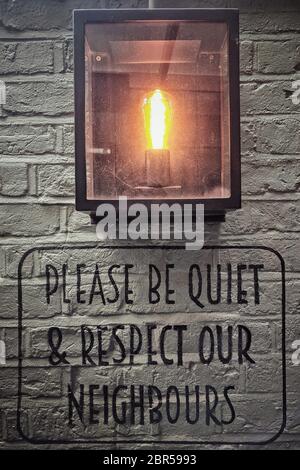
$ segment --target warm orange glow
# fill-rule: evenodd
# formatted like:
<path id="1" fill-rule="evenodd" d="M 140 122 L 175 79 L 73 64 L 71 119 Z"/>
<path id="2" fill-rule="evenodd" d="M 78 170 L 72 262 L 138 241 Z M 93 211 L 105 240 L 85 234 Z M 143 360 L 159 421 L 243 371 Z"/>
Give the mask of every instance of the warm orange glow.
<path id="1" fill-rule="evenodd" d="M 169 149 L 169 138 L 171 123 L 171 107 L 167 97 L 161 90 L 157 89 L 146 97 L 144 102 L 145 127 L 148 150 L 155 149 L 160 150 Z"/>

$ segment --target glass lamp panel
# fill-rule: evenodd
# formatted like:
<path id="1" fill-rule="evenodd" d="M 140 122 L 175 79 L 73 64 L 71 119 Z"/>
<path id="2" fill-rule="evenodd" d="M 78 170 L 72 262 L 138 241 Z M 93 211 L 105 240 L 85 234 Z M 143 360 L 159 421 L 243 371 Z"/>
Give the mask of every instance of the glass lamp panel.
<path id="1" fill-rule="evenodd" d="M 87 199 L 115 199 L 123 194 L 132 199 L 171 199 L 209 199 L 230 197 L 230 110 L 228 48 L 228 31 L 226 23 L 217 23 L 178 21 L 132 21 L 112 24 L 102 23 L 87 24 L 85 28 L 85 128 L 87 183 Z"/>

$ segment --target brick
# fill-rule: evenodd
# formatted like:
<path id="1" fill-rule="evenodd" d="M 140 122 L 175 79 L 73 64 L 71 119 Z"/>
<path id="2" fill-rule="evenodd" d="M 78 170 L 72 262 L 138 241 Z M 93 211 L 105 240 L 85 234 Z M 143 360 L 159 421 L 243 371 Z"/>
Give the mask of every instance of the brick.
<path id="1" fill-rule="evenodd" d="M 15 284 L 14 286 L 8 285 L 0 284 L 0 296 L 1 300 L 0 307 L 0 318 L 9 319 L 16 319 L 17 315 L 18 305 L 17 307 L 18 295 L 17 287 Z"/>
<path id="2" fill-rule="evenodd" d="M 268 359 L 262 356 L 257 362 L 257 363 L 250 367 L 247 372 L 247 380 L 246 384 L 247 388 L 247 392 L 256 393 L 265 392 L 276 393 L 280 393 L 282 389 L 282 364 L 280 359 L 272 361 L 269 356 Z M 272 377 L 272 380 L 269 379 Z"/>
<path id="3" fill-rule="evenodd" d="M 288 408 L 287 431 L 291 433 L 299 435 L 300 431 L 300 413 L 299 404 L 298 400 L 293 400 L 289 399 L 288 404 Z M 290 439 L 291 441 L 292 437 L 290 434 L 289 439 Z M 299 389 L 299 384 L 298 387 Z"/>
<path id="4" fill-rule="evenodd" d="M 57 80 L 54 82 L 50 81 L 48 82 L 42 81 L 11 83 L 7 84 L 7 95 L 6 104 L 2 106 L 4 111 L 8 114 L 37 115 L 58 116 L 73 113 L 73 84 L 66 81 Z"/>
<path id="5" fill-rule="evenodd" d="M 54 206 L 31 205 L 22 204 L 18 205 L 2 205 L 0 213 L 0 235 L 26 236 L 31 237 L 33 236 L 54 234 L 59 229 L 59 208 Z"/>
<path id="6" fill-rule="evenodd" d="M 75 170 L 73 165 L 66 166 L 60 165 L 45 165 L 39 167 L 38 172 L 38 182 L 39 194 L 42 194 L 50 196 L 73 196 L 75 193 Z"/>
<path id="7" fill-rule="evenodd" d="M 54 127 L 47 125 L 43 126 L 29 125 L 0 125 L 0 151 L 2 154 L 15 155 L 21 155 L 34 154 L 36 155 L 54 152 L 55 150 L 55 141 L 56 139 Z"/>
<path id="8" fill-rule="evenodd" d="M 21 196 L 26 194 L 28 188 L 27 173 L 27 167 L 24 163 L 23 165 L 19 164 L 18 165 L 12 164 L 0 164 L 0 194 L 3 196 Z"/>
<path id="9" fill-rule="evenodd" d="M 300 313 L 300 303 L 299 294 L 297 298 L 297 290 L 299 293 L 300 284 L 300 280 L 298 279 L 294 279 L 296 280 L 291 280 L 287 282 L 286 286 L 287 296 L 287 305 L 286 312 L 290 315 L 299 315 Z"/>
<path id="10" fill-rule="evenodd" d="M 174 424 L 169 423 L 167 419 L 165 410 L 163 410 L 163 419 L 160 425 L 160 436 L 165 439 L 176 440 L 179 442 L 183 442 L 185 440 L 200 440 L 200 436 L 205 440 L 210 438 L 215 435 L 214 439 L 218 440 L 218 436 L 222 431 L 222 427 L 212 423 L 208 426 L 206 425 L 205 418 L 205 407 L 202 400 L 200 400 L 200 413 L 199 420 L 196 424 L 192 425 L 187 422 L 182 411 L 177 422 L 178 423 Z M 220 421 L 221 417 L 221 406 L 219 406 L 216 411 L 216 416 Z M 170 411 L 173 416 L 176 414 L 175 405 L 170 405 Z M 193 403 L 191 406 L 191 410 L 193 410 Z"/>
<path id="11" fill-rule="evenodd" d="M 300 386 L 300 382 L 299 365 L 298 366 L 292 365 L 292 364 L 289 360 L 288 364 L 289 368 L 288 372 L 287 391 L 288 394 L 294 394 L 298 398 L 299 393 L 298 395 L 297 391 L 298 391 Z M 299 423 L 299 413 L 298 415 L 298 425 Z"/>
<path id="12" fill-rule="evenodd" d="M 18 336 L 19 332 L 17 328 L 5 328 L 4 335 L 4 339 L 6 346 L 6 358 L 9 359 L 17 359 L 18 357 Z M 24 334 L 23 336 L 23 342 L 24 340 Z"/>
<path id="13" fill-rule="evenodd" d="M 298 232 L 300 220 L 297 207 L 299 205 L 295 202 L 280 202 L 248 201 L 244 201 L 242 209 L 228 214 L 226 224 L 221 228 L 222 233 L 243 234 L 250 235 L 260 231 L 263 232 L 273 230 L 285 233 L 288 231 L 293 232 Z"/>
<path id="14" fill-rule="evenodd" d="M 300 154 L 300 118 L 289 117 L 284 119 L 278 119 L 257 123 L 257 151 L 262 153 L 281 154 L 285 155 L 292 154 Z"/>
<path id="15" fill-rule="evenodd" d="M 123 372 L 119 369 L 121 368 L 109 367 L 102 368 L 96 367 L 91 368 L 84 366 L 80 367 L 72 367 L 72 377 L 74 385 L 74 392 L 77 393 L 80 383 L 90 385 L 88 384 L 92 384 L 107 385 L 112 389 L 117 386 L 124 383 L 124 379 Z M 91 370 L 94 372 L 91 375 Z"/>
<path id="16" fill-rule="evenodd" d="M 253 42 L 251 41 L 242 41 L 240 47 L 240 69 L 241 73 L 250 74 L 252 73 L 253 69 L 253 53 L 254 49 Z"/>
<path id="17" fill-rule="evenodd" d="M 296 192 L 300 186 L 299 160 L 279 160 L 266 158 L 252 162 L 243 162 L 242 169 L 243 190 L 243 194 L 263 194 L 267 192 L 283 193 L 288 192 Z"/>
<path id="18" fill-rule="evenodd" d="M 237 393 L 242 391 L 244 386 L 243 383 L 245 380 L 245 368 L 236 364 L 222 365 L 218 364 L 204 365 L 192 362 L 184 367 L 177 368 L 173 367 L 166 370 L 166 366 L 160 365 L 156 366 L 153 370 L 153 384 L 162 390 L 164 390 L 171 385 L 177 384 L 176 385 L 181 393 L 184 393 L 185 385 L 194 386 L 198 384 L 203 386 L 210 384 L 219 388 L 221 387 L 235 385 Z M 145 377 L 142 383 L 147 383 L 152 384 L 149 376 L 148 381 Z M 147 377 L 147 368 L 145 368 L 144 373 Z M 132 375 L 135 374 L 133 370 Z"/>
<path id="19" fill-rule="evenodd" d="M 68 231 L 71 232 L 79 232 L 83 230 L 93 231 L 96 228 L 91 226 L 90 216 L 87 214 L 82 213 L 77 211 L 72 208 L 68 208 Z"/>
<path id="20" fill-rule="evenodd" d="M 121 425 L 117 425 L 116 430 L 117 436 L 116 434 L 117 439 L 127 439 L 130 441 L 131 437 L 133 440 L 136 437 L 141 440 L 143 439 L 151 439 L 158 438 L 161 433 L 161 427 L 157 424 L 150 424 L 147 420 L 148 416 L 147 415 L 148 407 L 145 410 L 146 417 L 145 415 L 145 421 L 144 425 L 131 424 Z"/>
<path id="21" fill-rule="evenodd" d="M 257 135 L 256 124 L 251 122 L 250 123 L 242 122 L 241 125 L 241 144 L 242 154 L 249 153 L 253 153 L 256 149 Z"/>
<path id="22" fill-rule="evenodd" d="M 1 367 L 0 370 L 0 379 L 1 384 L 0 391 L 0 398 L 9 398 L 13 397 L 17 395 L 17 389 L 18 373 L 17 368 Z"/>
<path id="23" fill-rule="evenodd" d="M 45 293 L 45 285 L 22 285 L 22 319 L 31 318 L 50 318 L 61 313 L 61 304 L 59 294 L 52 300 L 50 305 L 47 304 Z M 0 308 L 0 318 L 9 319 L 16 319 L 18 310 L 18 295 L 17 282 L 13 285 L 0 284 L 1 301 Z"/>
<path id="24" fill-rule="evenodd" d="M 65 63 L 64 65 L 65 59 L 64 42 L 62 41 L 56 41 L 54 44 L 54 69 L 55 73 L 60 73 L 65 71 Z"/>
<path id="25" fill-rule="evenodd" d="M 55 439 L 71 441 L 83 439 L 83 440 L 104 439 L 114 439 L 114 430 L 115 424 L 110 421 L 108 425 L 104 425 L 101 421 L 96 425 L 82 424 L 77 417 L 75 410 L 74 417 L 74 422 L 72 426 L 68 426 L 68 416 L 67 399 L 65 396 L 60 403 L 56 403 L 50 408 L 43 404 L 38 408 L 30 410 L 31 426 L 32 433 L 35 439 L 44 439 L 55 440 Z M 87 417 L 89 412 L 88 407 L 86 407 L 85 416 Z M 100 407 L 100 416 L 103 416 L 103 411 Z M 85 449 L 88 444 L 84 444 Z M 78 448 L 78 443 L 75 447 Z M 106 446 L 104 442 L 102 445 Z"/>
<path id="26" fill-rule="evenodd" d="M 277 82 L 265 83 L 241 83 L 241 109 L 242 115 L 265 114 L 280 114 L 297 113 L 300 111 L 293 103 L 291 99 L 292 87 L 292 82 Z"/>
<path id="27" fill-rule="evenodd" d="M 74 149 L 75 151 L 74 145 L 75 141 L 74 130 L 74 126 L 64 126 L 63 131 L 63 143 L 64 153 L 67 154 L 74 154 Z"/>
<path id="28" fill-rule="evenodd" d="M 22 257 L 26 250 L 26 248 L 10 247 L 5 250 L 6 264 L 6 275 L 13 278 L 18 278 L 18 269 L 19 263 Z M 22 265 L 22 278 L 28 278 L 32 277 L 34 270 L 34 260 L 35 254 L 34 252 L 27 256 Z"/>
<path id="29" fill-rule="evenodd" d="M 236 416 L 234 423 L 224 429 L 225 433 L 239 434 L 240 438 L 242 434 L 253 435 L 262 433 L 262 436 L 255 436 L 255 440 L 261 442 L 266 441 L 278 433 L 281 427 L 283 418 L 282 405 L 280 399 L 277 400 L 261 395 L 258 399 L 256 395 L 252 396 L 248 395 L 234 401 Z M 248 440 L 254 440 L 253 436 Z"/>
<path id="30" fill-rule="evenodd" d="M 60 315 L 62 310 L 60 297 L 60 293 L 58 290 L 58 295 L 53 299 L 51 299 L 51 303 L 47 304 L 46 296 L 45 285 L 22 285 L 22 319 L 47 318 L 51 318 L 55 316 Z"/>
<path id="31" fill-rule="evenodd" d="M 294 12 L 283 12 L 279 14 L 272 11 L 267 15 L 263 12 L 252 14 L 254 13 L 242 13 L 240 16 L 240 29 L 241 33 L 271 33 L 298 32 L 300 29 L 300 14 L 299 9 Z"/>
<path id="32" fill-rule="evenodd" d="M 4 414 L 5 427 L 6 431 L 5 441 L 9 443 L 19 442 L 23 440 L 19 433 L 17 429 L 16 423 L 17 423 L 16 409 L 6 409 L 3 414 Z M 20 416 L 22 424 L 22 430 L 28 434 L 28 418 L 27 414 L 21 411 Z"/>
<path id="33" fill-rule="evenodd" d="M 62 368 L 48 367 L 26 367 L 23 372 L 22 381 L 22 393 L 24 396 L 28 395 L 32 397 L 60 397 L 62 392 L 62 374 L 63 370 Z M 51 383 L 51 387 L 49 387 L 49 383 Z"/>
<path id="34" fill-rule="evenodd" d="M 3 58 L 1 64 L 1 74 L 31 74 L 38 73 L 53 72 L 53 43 L 49 41 L 28 41 L 23 42 L 3 42 L 0 46 L 0 56 Z"/>
<path id="35" fill-rule="evenodd" d="M 0 277 L 6 276 L 5 275 L 6 264 L 5 255 L 5 251 L 1 246 L 0 251 Z"/>
<path id="36" fill-rule="evenodd" d="M 48 329 L 42 328 L 37 328 L 35 329 L 31 329 L 30 334 L 30 349 L 32 357 L 41 358 L 48 358 L 50 353 L 50 348 L 48 344 L 47 337 Z M 70 327 L 66 328 L 60 328 L 63 336 L 63 341 L 62 346 L 64 351 L 66 351 L 68 357 L 81 357 L 81 337 L 80 328 L 76 327 Z"/>
<path id="37" fill-rule="evenodd" d="M 257 43 L 255 52 L 257 59 L 257 69 L 259 73 L 274 74 L 281 74 L 296 73 L 294 72 L 300 68 L 300 46 L 298 42 L 294 41 L 286 41 L 282 42 L 276 41 L 264 41 Z"/>
<path id="38" fill-rule="evenodd" d="M 44 30 L 72 28 L 72 13 L 73 9 L 104 8 L 104 0 L 69 0 L 62 2 L 59 0 L 52 0 L 51 2 L 43 0 L 27 0 L 26 4 L 21 0 L 6 0 L 2 14 L 2 21 L 5 27 L 20 31 L 29 30 Z"/>
<path id="39" fill-rule="evenodd" d="M 65 71 L 70 72 L 72 72 L 74 67 L 74 58 L 73 53 L 74 55 L 73 44 L 73 40 L 71 39 L 69 39 L 65 41 L 64 54 L 64 63 Z"/>
<path id="40" fill-rule="evenodd" d="M 297 371 L 299 366 L 292 366 L 292 354 L 295 350 L 292 344 L 296 341 L 300 341 L 300 315 L 290 315 L 289 311 L 286 320 L 286 346 L 287 356 L 288 363 L 290 367 L 295 367 Z M 276 334 L 277 338 L 276 338 L 278 350 L 281 350 L 281 326 L 279 322 L 276 326 Z M 293 288 L 298 288 L 294 283 Z M 300 301 L 299 303 L 299 312 L 300 310 Z M 300 283 L 298 281 L 298 286 Z"/>
<path id="41" fill-rule="evenodd" d="M 251 350 L 255 360 L 257 354 L 261 353 L 266 354 L 271 352 L 273 346 L 272 327 L 272 323 L 260 322 L 257 321 L 253 322 L 249 322 L 245 325 L 251 330 L 252 337 L 252 341 Z"/>
<path id="42" fill-rule="evenodd" d="M 257 132 L 255 123 L 251 123 L 243 122 L 241 124 L 241 142 L 242 152 L 245 153 L 251 152 L 256 149 Z"/>

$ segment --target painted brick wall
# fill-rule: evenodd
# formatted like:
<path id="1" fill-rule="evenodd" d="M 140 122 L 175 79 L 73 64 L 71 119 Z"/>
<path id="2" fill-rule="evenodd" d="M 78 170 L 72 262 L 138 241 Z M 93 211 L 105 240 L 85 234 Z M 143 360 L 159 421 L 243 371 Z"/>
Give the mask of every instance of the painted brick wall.
<path id="1" fill-rule="evenodd" d="M 0 0 L 0 79 L 6 82 L 7 90 L 6 104 L 0 106 L 0 293 L 0 338 L 6 342 L 8 363 L 0 368 L 0 448 L 32 447 L 20 439 L 16 431 L 17 355 L 17 267 L 22 253 L 35 246 L 85 243 L 95 240 L 95 229 L 90 226 L 88 217 L 74 211 L 73 80 L 72 13 L 73 8 L 102 8 L 147 7 L 147 0 L 110 1 L 103 0 Z M 207 227 L 207 239 L 224 244 L 246 244 L 271 246 L 282 254 L 286 262 L 287 276 L 288 423 L 286 432 L 272 448 L 300 448 L 300 367 L 291 366 L 292 341 L 300 339 L 300 305 L 299 298 L 300 276 L 300 222 L 299 199 L 300 175 L 300 105 L 294 105 L 291 99 L 293 82 L 300 79 L 300 5 L 298 0 L 204 0 L 182 1 L 162 0 L 159 4 L 163 7 L 239 7 L 241 12 L 241 80 L 243 209 L 228 216 L 225 224 Z M 26 340 L 26 351 L 29 357 L 44 347 L 41 340 L 43 327 L 43 306 L 32 302 L 35 313 L 34 334 Z M 270 331 L 270 345 L 275 357 L 280 347 L 277 335 L 278 324 L 268 318 L 263 320 L 257 318 L 256 331 Z M 33 370 L 26 383 L 32 389 L 40 387 L 46 373 Z M 272 383 L 272 368 L 266 363 L 266 373 Z M 265 399 L 272 399 L 272 390 L 265 389 Z M 26 267 L 29 273 L 37 269 L 34 262 Z"/>

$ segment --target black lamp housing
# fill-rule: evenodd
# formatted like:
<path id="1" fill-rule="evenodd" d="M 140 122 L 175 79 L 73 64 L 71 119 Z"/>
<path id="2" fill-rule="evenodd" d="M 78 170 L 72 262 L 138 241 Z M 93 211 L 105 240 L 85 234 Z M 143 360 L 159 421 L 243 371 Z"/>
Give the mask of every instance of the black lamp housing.
<path id="1" fill-rule="evenodd" d="M 75 109 L 76 209 L 90 213 L 93 218 L 100 203 L 108 202 L 118 207 L 118 196 L 128 196 L 128 205 L 141 201 L 149 207 L 153 203 L 205 204 L 206 219 L 223 220 L 227 210 L 241 208 L 240 114 L 239 69 L 239 11 L 234 9 L 128 9 L 115 10 L 74 10 Z"/>

